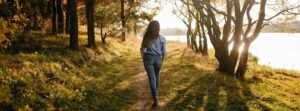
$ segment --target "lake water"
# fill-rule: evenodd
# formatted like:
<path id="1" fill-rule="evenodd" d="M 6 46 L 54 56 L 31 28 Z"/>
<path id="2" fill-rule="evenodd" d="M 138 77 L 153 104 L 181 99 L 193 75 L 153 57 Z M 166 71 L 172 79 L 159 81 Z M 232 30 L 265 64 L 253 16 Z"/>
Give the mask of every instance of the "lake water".
<path id="1" fill-rule="evenodd" d="M 257 39 L 253 42 L 250 48 L 251 53 L 259 58 L 259 64 L 263 65 L 267 65 L 276 68 L 281 68 L 293 70 L 300 71 L 300 33 L 261 33 Z M 186 43 L 186 38 L 185 34 L 180 36 L 165 36 L 167 40 L 173 41 L 177 41 Z M 210 42 L 208 46 L 209 48 L 213 48 Z"/>

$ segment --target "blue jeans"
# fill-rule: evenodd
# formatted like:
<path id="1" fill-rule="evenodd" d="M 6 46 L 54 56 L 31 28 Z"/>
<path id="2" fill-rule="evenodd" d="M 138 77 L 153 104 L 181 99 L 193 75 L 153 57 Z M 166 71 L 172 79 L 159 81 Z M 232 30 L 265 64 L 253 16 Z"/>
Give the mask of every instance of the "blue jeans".
<path id="1" fill-rule="evenodd" d="M 157 97 L 157 92 L 159 84 L 159 79 L 160 71 L 162 64 L 162 56 L 160 55 L 145 55 L 143 60 L 144 66 L 146 70 L 148 77 L 151 90 L 152 96 L 153 98 Z"/>

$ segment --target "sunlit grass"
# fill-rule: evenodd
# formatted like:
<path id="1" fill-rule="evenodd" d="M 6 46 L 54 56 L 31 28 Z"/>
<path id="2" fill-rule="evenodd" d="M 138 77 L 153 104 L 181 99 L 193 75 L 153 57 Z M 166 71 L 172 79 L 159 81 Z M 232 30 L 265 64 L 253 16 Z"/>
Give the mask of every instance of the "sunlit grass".
<path id="1" fill-rule="evenodd" d="M 193 53 L 190 49 L 182 49 L 181 46 L 177 46 L 172 45 L 172 49 L 175 49 L 169 53 L 169 59 L 166 60 L 164 68 L 162 72 L 162 79 L 160 95 L 166 106 L 161 108 L 165 110 L 228 110 L 232 111 L 239 110 L 299 110 L 299 102 L 298 98 L 300 97 L 298 88 L 300 85 L 299 81 L 300 75 L 298 72 L 278 69 L 273 69 L 269 67 L 257 65 L 257 58 L 250 55 L 249 69 L 246 75 L 246 80 L 242 81 L 235 78 L 229 75 L 223 74 L 215 71 L 217 64 L 213 57 L 205 58 Z M 212 55 L 213 51 L 210 51 L 210 55 Z"/>
<path id="2" fill-rule="evenodd" d="M 97 40 L 98 49 L 89 49 L 85 47 L 87 37 L 84 35 L 80 35 L 80 51 L 75 51 L 68 49 L 68 36 L 64 35 L 60 35 L 58 36 L 47 36 L 41 37 L 37 36 L 32 37 L 30 43 L 19 43 L 8 50 L 8 53 L 4 54 L 0 54 L 1 61 L 0 64 L 0 110 L 24 110 L 28 109 L 37 110 L 52 110 L 56 109 L 73 110 L 113 110 L 128 109 L 133 101 L 134 99 L 134 90 L 128 86 L 128 78 L 136 73 L 135 62 L 131 60 L 137 58 L 129 53 L 133 51 L 130 45 L 123 44 L 113 39 L 109 39 L 107 44 L 101 44 L 99 40 Z M 126 70 L 124 70 L 125 67 L 133 67 Z"/>
<path id="3" fill-rule="evenodd" d="M 33 44 L 19 44 L 11 49 L 5 54 L 0 54 L 0 109 L 16 110 L 20 109 L 47 110 L 63 109 L 64 110 L 135 110 L 131 107 L 137 99 L 135 90 L 130 78 L 137 74 L 141 73 L 141 59 L 138 50 L 139 41 L 133 39 L 125 43 L 120 42 L 114 39 L 109 39 L 106 45 L 102 44 L 97 40 L 98 48 L 90 49 L 85 47 L 86 41 L 86 36 L 80 36 L 80 47 L 79 51 L 68 50 L 68 36 L 62 35 L 57 37 L 51 36 L 39 37 L 35 37 L 32 42 Z M 300 75 L 298 72 L 280 69 L 274 69 L 267 66 L 263 66 L 257 65 L 257 57 L 250 56 L 249 68 L 246 74 L 246 79 L 242 81 L 231 76 L 216 71 L 218 63 L 213 55 L 213 50 L 209 51 L 209 57 L 203 57 L 185 48 L 186 44 L 175 42 L 168 42 L 168 53 L 161 72 L 161 84 L 159 88 L 159 97 L 162 104 L 161 110 L 228 110 L 232 111 L 237 110 L 300 110 L 299 103 L 300 93 L 299 86 Z"/>

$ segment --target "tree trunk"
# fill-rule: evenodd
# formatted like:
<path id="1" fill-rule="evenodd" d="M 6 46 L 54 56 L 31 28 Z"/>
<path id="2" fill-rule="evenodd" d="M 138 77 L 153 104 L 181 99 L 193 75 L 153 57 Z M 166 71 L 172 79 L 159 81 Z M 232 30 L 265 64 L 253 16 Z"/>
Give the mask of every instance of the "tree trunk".
<path id="1" fill-rule="evenodd" d="M 203 50 L 202 55 L 208 55 L 208 51 L 207 38 L 206 36 L 202 36 L 203 40 L 203 48 L 202 52 Z M 205 35 L 204 33 L 203 35 Z"/>
<path id="2" fill-rule="evenodd" d="M 203 45 L 202 48 L 203 46 L 202 55 L 208 55 L 208 50 L 207 39 L 204 27 L 204 24 L 200 24 L 201 29 L 202 33 L 203 43 Z M 200 36 L 200 35 L 199 34 L 199 36 Z M 199 37 L 199 39 L 200 39 L 200 38 Z"/>
<path id="3" fill-rule="evenodd" d="M 187 39 L 187 47 L 191 47 L 191 43 L 190 40 L 191 42 L 190 37 L 190 29 L 187 29 L 186 35 Z"/>
<path id="4" fill-rule="evenodd" d="M 62 4 L 62 0 L 57 0 L 57 8 L 58 22 L 58 33 L 63 33 L 64 29 L 63 31 L 64 27 L 63 24 L 64 26 L 63 20 L 64 22 L 63 9 Z"/>
<path id="5" fill-rule="evenodd" d="M 106 44 L 106 40 L 105 42 L 106 36 L 106 32 L 103 36 L 103 21 L 104 23 L 103 18 L 100 24 L 100 33 L 101 39 L 103 44 Z"/>
<path id="6" fill-rule="evenodd" d="M 126 36 L 126 32 L 125 27 L 126 29 L 125 15 L 125 8 L 124 3 L 125 5 L 125 0 L 121 0 L 121 15 L 122 29 L 122 33 L 121 37 L 122 41 L 126 41 L 126 37 L 125 39 Z"/>
<path id="7" fill-rule="evenodd" d="M 215 47 L 219 47 L 218 48 L 215 48 L 215 56 L 217 60 L 219 63 L 218 71 L 226 73 L 229 73 L 228 66 L 229 63 L 227 62 L 229 61 L 228 58 L 228 54 L 227 49 L 228 51 L 227 47 L 222 47 L 221 45 L 219 46 L 219 45 Z"/>
<path id="8" fill-rule="evenodd" d="M 67 35 L 70 31 L 70 22 L 69 9 L 68 5 L 66 5 L 66 9 L 65 16 L 66 16 L 65 23 L 65 33 L 67 33 Z"/>
<path id="9" fill-rule="evenodd" d="M 44 0 L 40 0 L 39 3 L 39 8 L 41 15 L 43 18 L 47 18 L 48 15 L 47 14 L 46 10 L 44 10 L 48 8 L 46 7 L 45 6 L 45 2 L 44 4 L 45 1 Z"/>
<path id="10" fill-rule="evenodd" d="M 46 12 L 46 16 L 52 19 L 51 17 L 52 17 L 52 1 L 54 0 L 49 0 L 49 2 L 48 0 L 46 4 L 49 4 L 44 8 L 48 8 L 46 9 L 47 11 Z M 49 14 L 50 12 L 51 14 Z"/>
<path id="11" fill-rule="evenodd" d="M 106 40 L 107 34 L 106 32 L 103 36 L 101 36 L 102 43 L 105 44 L 106 44 Z"/>
<path id="12" fill-rule="evenodd" d="M 230 53 L 229 60 L 230 58 L 229 62 L 229 66 L 228 67 L 230 71 L 229 73 L 234 75 L 236 71 L 236 68 L 239 57 L 239 48 L 241 47 L 242 43 L 241 39 L 242 35 L 243 27 L 243 22 L 244 14 L 242 14 L 240 7 L 240 1 L 238 0 L 236 0 L 232 3 L 234 3 L 234 10 L 235 14 L 234 12 L 236 18 L 235 23 L 235 28 L 233 34 L 233 47 Z"/>
<path id="13" fill-rule="evenodd" d="M 133 26 L 134 35 L 137 35 L 138 34 L 137 30 L 138 26 L 137 27 L 137 22 L 134 22 L 134 28 Z"/>
<path id="14" fill-rule="evenodd" d="M 238 68 L 236 74 L 237 72 L 237 76 L 241 78 L 243 78 L 247 69 L 248 58 L 249 52 L 250 43 L 247 43 L 247 41 L 244 45 L 243 50 L 241 54 L 241 55 Z"/>
<path id="15" fill-rule="evenodd" d="M 56 34 L 57 32 L 57 22 L 56 17 L 57 13 L 57 9 L 56 4 L 57 6 L 57 1 L 56 0 L 52 0 L 52 34 Z"/>
<path id="16" fill-rule="evenodd" d="M 191 47 L 194 52 L 197 52 L 197 49 L 195 47 L 196 41 L 195 40 L 195 36 L 193 35 L 191 35 Z"/>
<path id="17" fill-rule="evenodd" d="M 200 33 L 199 33 L 198 37 L 199 35 L 199 39 L 198 44 L 199 44 L 198 48 L 199 50 L 198 51 L 200 52 L 197 52 L 202 54 L 203 52 L 203 48 L 202 41 L 203 43 L 202 38 L 202 37 Z"/>
<path id="18" fill-rule="evenodd" d="M 200 23 L 197 19 L 196 21 L 196 25 L 195 28 L 196 32 L 196 36 L 197 34 L 199 38 L 198 43 L 199 44 L 198 48 L 198 52 L 196 53 L 201 53 L 203 56 L 202 52 L 203 54 L 203 44 L 201 32 Z M 199 16 L 198 13 L 197 16 Z"/>
<path id="19" fill-rule="evenodd" d="M 78 49 L 78 22 L 77 9 L 77 5 L 76 1 L 78 0 L 68 0 L 68 3 L 67 3 L 69 10 L 70 14 L 69 12 L 70 16 L 70 48 L 73 49 Z"/>
<path id="20" fill-rule="evenodd" d="M 32 25 L 31 27 L 30 25 L 31 29 L 36 30 L 38 29 L 38 19 L 37 12 L 38 14 L 37 9 L 38 11 L 37 7 L 33 6 L 35 9 L 35 11 L 33 11 L 33 14 L 31 18 L 32 22 L 31 26 Z"/>
<path id="21" fill-rule="evenodd" d="M 223 31 L 221 33 L 220 29 L 219 22 L 216 17 L 217 13 L 220 14 L 214 7 L 213 2 L 209 0 L 204 0 L 200 2 L 199 0 L 192 0 L 193 4 L 196 9 L 200 14 L 200 19 L 204 25 L 206 29 L 206 33 L 210 39 L 213 46 L 215 50 L 215 56 L 218 62 L 219 62 L 219 66 L 218 70 L 225 73 L 240 77 L 244 77 L 247 67 L 248 56 L 250 44 L 257 38 L 261 30 L 264 25 L 265 17 L 265 12 L 266 0 L 255 1 L 251 1 L 245 0 L 247 1 L 242 2 L 239 0 L 226 0 L 226 13 L 222 14 L 225 18 L 225 23 L 223 27 Z M 252 6 L 256 5 L 256 3 L 260 5 L 258 20 L 253 22 L 250 12 L 252 10 Z M 243 31 L 244 23 L 244 17 L 247 13 L 248 22 L 247 29 Z M 243 52 L 239 53 L 239 49 L 242 45 L 244 44 Z M 229 54 L 229 44 L 233 44 L 233 47 Z M 249 36 L 249 32 L 252 32 L 251 36 Z M 253 25 L 256 28 L 252 28 Z M 243 3 L 243 5 L 239 4 Z"/>
<path id="22" fill-rule="evenodd" d="M 86 1 L 86 16 L 88 24 L 87 26 L 88 32 L 88 47 L 96 47 L 95 39 L 94 30 L 94 6 L 95 0 L 88 0 L 90 1 Z"/>

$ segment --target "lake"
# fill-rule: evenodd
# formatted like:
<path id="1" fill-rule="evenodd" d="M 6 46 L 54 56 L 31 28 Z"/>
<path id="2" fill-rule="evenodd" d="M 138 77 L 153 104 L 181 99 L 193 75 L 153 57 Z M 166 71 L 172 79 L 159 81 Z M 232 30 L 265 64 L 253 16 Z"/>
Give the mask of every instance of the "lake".
<path id="1" fill-rule="evenodd" d="M 300 33 L 261 33 L 257 39 L 253 42 L 250 48 L 250 52 L 255 56 L 259 58 L 259 64 L 263 65 L 267 65 L 272 67 L 275 68 L 280 68 L 292 70 L 300 71 Z M 185 35 L 181 35 L 179 36 L 165 36 L 167 40 L 172 41 L 177 41 L 181 42 L 186 43 L 186 37 Z M 210 42 L 209 42 L 208 48 L 213 48 Z"/>

